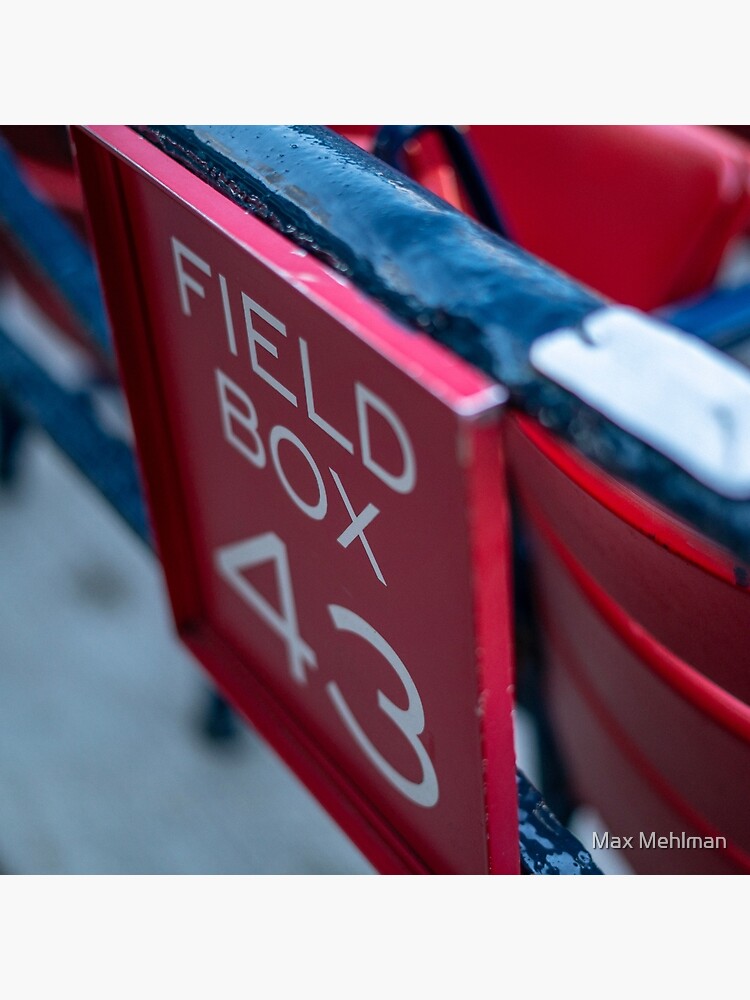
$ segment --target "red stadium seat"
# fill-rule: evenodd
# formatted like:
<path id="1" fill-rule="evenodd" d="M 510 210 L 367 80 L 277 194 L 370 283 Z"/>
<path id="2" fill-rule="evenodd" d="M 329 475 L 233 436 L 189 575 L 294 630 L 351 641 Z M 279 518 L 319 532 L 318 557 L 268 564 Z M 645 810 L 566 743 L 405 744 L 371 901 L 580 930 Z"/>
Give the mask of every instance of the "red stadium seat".
<path id="1" fill-rule="evenodd" d="M 654 503 L 602 473 L 526 417 L 514 416 L 506 425 L 511 474 L 531 543 L 532 569 L 546 653 L 546 700 L 576 798 L 596 805 L 613 835 L 634 837 L 628 860 L 643 873 L 691 872 L 696 873 L 750 872 L 750 805 L 746 793 L 750 776 L 750 661 L 746 640 L 750 598 L 746 571 Z M 727 839 L 715 849 L 657 848 L 655 838 L 671 836 Z"/>
<path id="2" fill-rule="evenodd" d="M 711 284 L 730 241 L 750 224 L 750 144 L 726 131 L 707 126 L 472 126 L 464 132 L 512 240 L 613 300 L 649 311 L 700 292 Z M 407 143 L 404 150 L 410 175 L 457 207 L 471 208 L 437 135 L 424 132 Z M 375 136 L 371 131 L 342 126 L 340 130 L 362 146 L 371 146 Z"/>

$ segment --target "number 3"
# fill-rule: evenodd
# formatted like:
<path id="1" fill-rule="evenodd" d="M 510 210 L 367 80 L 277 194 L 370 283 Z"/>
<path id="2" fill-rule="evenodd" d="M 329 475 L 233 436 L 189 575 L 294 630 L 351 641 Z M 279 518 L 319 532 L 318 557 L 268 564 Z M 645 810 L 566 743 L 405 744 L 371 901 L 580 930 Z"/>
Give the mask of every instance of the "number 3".
<path id="1" fill-rule="evenodd" d="M 386 660 L 397 674 L 408 696 L 408 708 L 400 709 L 382 691 L 378 690 L 378 706 L 399 728 L 415 751 L 422 768 L 422 780 L 418 782 L 408 780 L 387 761 L 370 740 L 355 717 L 336 682 L 328 682 L 327 691 L 343 721 L 362 750 L 387 779 L 406 797 L 416 804 L 426 808 L 434 806 L 439 798 L 438 782 L 432 762 L 419 738 L 424 728 L 425 721 L 422 703 L 416 687 L 404 664 L 393 649 L 375 629 L 357 614 L 341 606 L 330 604 L 328 609 L 336 629 L 358 635 L 375 648 Z"/>
<path id="2" fill-rule="evenodd" d="M 299 634 L 296 608 L 286 545 L 276 533 L 268 532 L 253 538 L 221 547 L 215 552 L 215 567 L 222 577 L 281 639 L 286 645 L 291 675 L 300 684 L 307 684 L 307 669 L 318 667 L 315 653 Z M 270 561 L 275 565 L 281 609 L 277 610 L 243 575 L 245 571 Z"/>

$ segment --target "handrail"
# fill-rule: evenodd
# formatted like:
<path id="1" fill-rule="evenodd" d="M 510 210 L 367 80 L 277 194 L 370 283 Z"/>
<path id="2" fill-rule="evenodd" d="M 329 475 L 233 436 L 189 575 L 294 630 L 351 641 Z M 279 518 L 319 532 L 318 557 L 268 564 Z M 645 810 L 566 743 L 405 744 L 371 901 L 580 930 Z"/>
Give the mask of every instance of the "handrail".
<path id="1" fill-rule="evenodd" d="M 579 327 L 586 316 L 604 305 L 603 299 L 517 247 L 510 244 L 327 128 L 302 126 L 139 126 L 136 130 L 206 182 L 339 271 L 412 328 L 425 333 L 509 388 L 512 404 L 538 419 L 602 468 L 637 487 L 744 560 L 750 560 L 750 501 L 723 497 L 691 475 L 673 461 L 537 371 L 530 362 L 530 347 L 542 335 L 561 328 Z"/>

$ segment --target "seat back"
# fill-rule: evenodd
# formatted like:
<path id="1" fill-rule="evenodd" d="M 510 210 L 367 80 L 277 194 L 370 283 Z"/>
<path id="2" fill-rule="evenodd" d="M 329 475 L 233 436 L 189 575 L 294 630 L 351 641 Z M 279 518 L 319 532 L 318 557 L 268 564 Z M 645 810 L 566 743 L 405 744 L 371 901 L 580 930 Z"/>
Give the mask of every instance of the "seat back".
<path id="1" fill-rule="evenodd" d="M 750 872 L 750 809 L 745 792 L 750 774 L 750 660 L 746 640 L 750 600 L 747 571 L 654 503 L 601 472 L 526 417 L 514 416 L 507 424 L 508 459 L 532 553 L 532 571 L 545 645 L 547 702 L 576 798 L 596 805 L 614 835 L 634 838 L 628 857 L 640 872 Z M 669 846 L 658 848 L 658 837 L 668 838 Z"/>

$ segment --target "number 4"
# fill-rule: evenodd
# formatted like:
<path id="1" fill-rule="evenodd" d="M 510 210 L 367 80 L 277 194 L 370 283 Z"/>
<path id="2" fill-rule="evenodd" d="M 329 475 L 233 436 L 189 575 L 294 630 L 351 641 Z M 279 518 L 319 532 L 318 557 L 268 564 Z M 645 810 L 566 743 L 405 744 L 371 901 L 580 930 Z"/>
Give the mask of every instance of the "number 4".
<path id="1" fill-rule="evenodd" d="M 215 552 L 215 565 L 220 575 L 253 609 L 285 643 L 291 675 L 300 684 L 307 684 L 307 668 L 317 668 L 317 659 L 313 649 L 300 637 L 286 544 L 273 531 L 253 538 L 221 547 Z M 245 571 L 270 561 L 274 561 L 280 604 L 280 612 L 243 576 Z"/>

